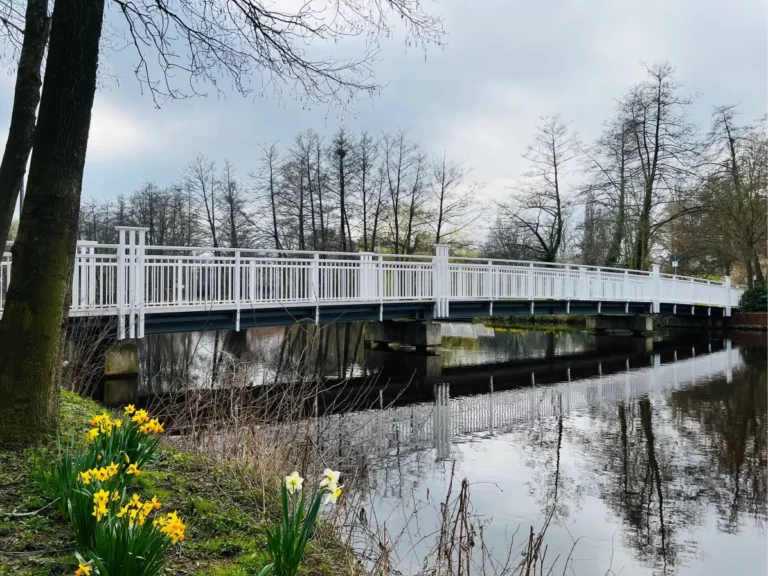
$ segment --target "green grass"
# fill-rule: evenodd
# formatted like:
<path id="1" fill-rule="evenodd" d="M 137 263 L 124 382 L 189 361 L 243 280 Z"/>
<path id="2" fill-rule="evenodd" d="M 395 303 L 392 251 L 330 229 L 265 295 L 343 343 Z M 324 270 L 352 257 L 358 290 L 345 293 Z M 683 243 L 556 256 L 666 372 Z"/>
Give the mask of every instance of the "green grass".
<path id="1" fill-rule="evenodd" d="M 135 485 L 144 496 L 157 495 L 165 511 L 177 510 L 187 525 L 186 540 L 173 548 L 164 573 L 171 575 L 191 575 L 244 576 L 257 573 L 265 563 L 266 527 L 279 513 L 278 478 L 271 479 L 265 486 L 247 469 L 232 463 L 215 463 L 201 456 L 177 451 L 163 443 L 156 458 L 136 480 Z M 0 575 L 39 576 L 72 574 L 76 568 L 74 536 L 68 524 L 60 518 L 54 505 L 41 510 L 48 503 L 31 479 L 35 462 L 51 458 L 55 451 L 53 444 L 21 451 L 0 448 Z M 339 544 L 328 530 L 321 527 L 307 554 L 302 574 L 347 574 L 352 564 L 350 552 Z M 61 392 L 61 436 L 83 438 L 91 416 L 105 410 L 96 403 L 67 392 Z"/>
<path id="2" fill-rule="evenodd" d="M 586 317 L 579 315 L 541 315 L 539 316 L 484 317 L 482 318 L 476 318 L 475 321 L 492 328 L 531 330 L 536 330 L 545 332 L 582 331 L 586 328 Z"/>

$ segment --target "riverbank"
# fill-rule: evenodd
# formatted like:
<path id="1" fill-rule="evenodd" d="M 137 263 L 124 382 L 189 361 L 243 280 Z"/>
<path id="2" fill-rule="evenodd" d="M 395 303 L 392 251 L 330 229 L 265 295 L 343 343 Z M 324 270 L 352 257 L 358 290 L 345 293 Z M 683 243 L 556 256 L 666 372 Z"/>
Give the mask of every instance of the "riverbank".
<path id="1" fill-rule="evenodd" d="M 267 563 L 265 555 L 266 529 L 279 515 L 278 481 L 286 471 L 276 469 L 270 476 L 232 462 L 215 462 L 203 456 L 178 451 L 163 441 L 156 458 L 136 480 L 135 484 L 143 493 L 156 495 L 168 510 L 177 510 L 187 523 L 186 539 L 168 563 L 165 573 L 176 575 L 244 576 L 257 573 Z M 61 519 L 55 506 L 51 506 L 33 480 L 36 461 L 55 458 L 55 441 L 45 446 L 18 451 L 0 447 L 0 575 L 34 576 L 70 574 L 76 569 L 74 536 L 68 523 Z M 320 526 L 307 552 L 302 572 L 309 575 L 352 573 L 354 565 L 352 554 L 336 540 L 329 528 Z M 82 435 L 93 415 L 105 411 L 99 404 L 68 392 L 61 392 L 61 434 L 63 438 Z"/>
<path id="2" fill-rule="evenodd" d="M 481 323 L 488 327 L 496 329 L 505 329 L 540 330 L 544 332 L 577 331 L 581 331 L 586 329 L 586 316 L 574 315 L 543 315 L 541 316 L 522 316 L 500 317 L 480 317 L 475 319 L 474 322 Z"/>

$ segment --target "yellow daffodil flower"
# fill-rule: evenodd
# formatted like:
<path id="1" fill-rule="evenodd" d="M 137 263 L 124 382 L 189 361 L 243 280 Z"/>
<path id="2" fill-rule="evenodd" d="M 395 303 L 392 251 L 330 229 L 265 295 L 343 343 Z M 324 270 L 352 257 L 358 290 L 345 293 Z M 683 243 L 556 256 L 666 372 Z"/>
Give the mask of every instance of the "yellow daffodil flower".
<path id="1" fill-rule="evenodd" d="M 99 428 L 92 428 L 89 432 L 89 433 L 88 437 L 89 441 L 93 441 L 99 434 Z"/>
<path id="2" fill-rule="evenodd" d="M 124 409 L 125 413 L 129 415 L 133 415 L 136 410 L 135 406 L 132 404 L 128 404 Z"/>
<path id="3" fill-rule="evenodd" d="M 129 465 L 126 471 L 126 474 L 138 476 L 140 475 L 140 471 L 138 467 L 135 463 Z"/>
<path id="4" fill-rule="evenodd" d="M 79 563 L 78 568 L 75 572 L 75 576 L 91 576 L 91 568 L 89 565 L 85 564 L 80 564 Z"/>

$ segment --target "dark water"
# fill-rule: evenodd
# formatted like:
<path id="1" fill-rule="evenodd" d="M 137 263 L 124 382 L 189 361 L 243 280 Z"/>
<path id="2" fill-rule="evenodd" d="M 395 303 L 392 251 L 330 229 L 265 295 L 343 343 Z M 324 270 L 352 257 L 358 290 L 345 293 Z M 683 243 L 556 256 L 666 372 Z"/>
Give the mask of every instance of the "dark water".
<path id="1" fill-rule="evenodd" d="M 540 525 L 547 511 L 554 509 L 553 521 L 547 533 L 548 559 L 565 558 L 572 550 L 570 574 L 619 574 L 762 575 L 768 573 L 766 413 L 768 394 L 765 335 L 712 336 L 699 333 L 654 338 L 599 337 L 577 332 L 452 330 L 435 357 L 365 349 L 360 324 L 331 326 L 319 341 L 293 329 L 264 329 L 239 336 L 187 335 L 150 341 L 145 356 L 148 388 L 192 376 L 199 386 L 209 385 L 224 357 L 253 366 L 246 378 L 250 383 L 295 377 L 298 366 L 311 365 L 325 378 L 379 379 L 379 398 L 391 388 L 400 392 L 395 406 L 386 410 L 368 410 L 338 417 L 351 432 L 339 441 L 338 452 L 349 466 L 367 464 L 368 513 L 386 521 L 390 534 L 401 534 L 395 568 L 407 574 L 417 571 L 430 546 L 421 538 L 437 526 L 437 504 L 446 492 L 452 475 L 469 480 L 473 511 L 489 522 L 484 532 L 486 543 L 499 552 L 509 549 L 512 534 L 521 527 L 513 542 L 520 544 L 527 527 Z M 405 388 L 399 384 L 404 375 L 418 381 Z"/>

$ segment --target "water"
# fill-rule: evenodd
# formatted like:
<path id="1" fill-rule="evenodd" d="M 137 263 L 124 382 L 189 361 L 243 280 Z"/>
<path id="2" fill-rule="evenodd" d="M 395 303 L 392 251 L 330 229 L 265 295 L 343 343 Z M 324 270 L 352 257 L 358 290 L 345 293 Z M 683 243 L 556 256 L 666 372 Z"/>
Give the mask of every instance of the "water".
<path id="1" fill-rule="evenodd" d="M 472 510 L 486 521 L 485 542 L 499 553 L 509 549 L 515 531 L 514 544 L 521 544 L 530 526 L 539 528 L 548 510 L 555 510 L 546 538 L 549 559 L 571 557 L 571 573 L 580 575 L 617 574 L 764 575 L 768 570 L 768 547 L 766 543 L 766 408 L 768 392 L 764 335 L 708 338 L 703 334 L 647 339 L 596 336 L 575 332 L 451 330 L 435 358 L 401 352 L 370 351 L 363 346 L 359 324 L 333 326 L 322 344 L 308 343 L 289 329 L 253 331 L 236 343 L 188 337 L 185 345 L 170 337 L 148 356 L 169 373 L 182 357 L 203 386 L 219 349 L 258 364 L 252 383 L 291 372 L 275 364 L 295 364 L 297 356 L 325 359 L 323 377 L 362 379 L 375 376 L 388 384 L 376 388 L 380 398 L 391 386 L 399 391 L 394 408 L 320 417 L 335 420 L 346 432 L 333 439 L 343 463 L 350 467 L 367 464 L 366 514 L 386 523 L 389 534 L 401 534 L 396 551 L 397 570 L 415 573 L 431 545 L 421 538 L 438 524 L 437 511 L 454 474 L 454 493 L 461 478 L 469 479 Z M 396 385 L 403 374 L 419 376 L 407 388 Z M 175 362 L 158 349 L 175 350 Z M 437 385 L 428 384 L 437 364 Z"/>

